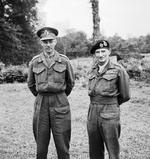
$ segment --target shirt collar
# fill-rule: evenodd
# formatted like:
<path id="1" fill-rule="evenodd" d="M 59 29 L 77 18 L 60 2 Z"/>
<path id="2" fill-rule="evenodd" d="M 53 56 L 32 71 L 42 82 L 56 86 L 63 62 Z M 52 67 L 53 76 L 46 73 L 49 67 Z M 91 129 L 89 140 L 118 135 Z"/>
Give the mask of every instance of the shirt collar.
<path id="1" fill-rule="evenodd" d="M 54 53 L 55 55 L 54 51 L 53 54 L 49 55 L 48 53 L 44 52 L 43 53 L 46 58 L 50 58 L 54 57 Z"/>
<path id="2" fill-rule="evenodd" d="M 55 50 L 53 57 L 54 61 L 61 62 L 61 58 L 58 52 L 56 51 Z M 45 52 L 43 52 L 40 54 L 40 58 L 38 60 L 39 64 L 41 62 L 45 62 L 45 57 L 48 56 L 43 53 Z"/>
<path id="3" fill-rule="evenodd" d="M 109 58 L 105 63 L 104 65 L 100 65 L 98 62 L 98 67 L 101 68 L 103 68 L 108 64 L 109 60 Z"/>
<path id="4" fill-rule="evenodd" d="M 109 59 L 107 63 L 105 65 L 101 66 L 100 67 L 114 68 L 115 68 L 114 64 L 112 63 L 110 59 Z M 99 67 L 99 66 L 97 62 L 95 62 L 92 67 L 92 69 L 95 69 Z"/>

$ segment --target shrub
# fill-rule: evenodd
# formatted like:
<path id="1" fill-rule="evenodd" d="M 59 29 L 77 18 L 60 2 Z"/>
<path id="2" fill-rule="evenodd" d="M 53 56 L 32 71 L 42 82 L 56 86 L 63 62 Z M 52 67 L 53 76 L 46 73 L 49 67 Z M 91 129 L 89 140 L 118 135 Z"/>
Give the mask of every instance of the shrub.
<path id="1" fill-rule="evenodd" d="M 122 64 L 126 69 L 126 70 L 128 73 L 130 78 L 132 78 L 138 81 L 144 81 L 148 83 L 150 83 L 150 64 L 149 60 L 143 59 L 141 60 L 133 58 L 131 58 L 127 60 L 122 62 Z"/>
<path id="2" fill-rule="evenodd" d="M 120 63 L 124 66 L 128 73 L 130 77 L 131 78 L 140 81 L 144 81 L 150 83 L 150 64 L 149 60 L 145 59 L 141 60 L 133 58 L 128 58 L 130 59 L 121 60 Z M 26 82 L 28 73 L 27 72 L 28 69 L 26 65 L 14 66 L 4 67 L 3 63 L 2 65 L 2 69 L 0 72 L 0 84 L 5 83 L 22 82 Z M 90 70 L 92 62 L 92 58 L 78 58 L 80 59 L 72 60 L 71 61 L 75 76 L 75 78 L 80 84 L 81 82 L 84 88 L 85 86 L 86 88 L 88 79 L 87 80 L 88 71 Z"/>
<path id="3" fill-rule="evenodd" d="M 128 58 L 130 59 L 122 60 L 121 63 L 125 68 L 127 72 L 128 73 L 130 78 L 138 79 L 140 76 L 141 70 L 140 65 L 141 67 L 140 61 L 134 58 Z"/>
<path id="4" fill-rule="evenodd" d="M 22 65 L 20 66 L 10 66 L 3 69 L 2 68 L 1 74 L 2 78 L 1 78 L 3 83 L 7 83 L 20 82 L 26 82 L 27 78 L 27 67 Z"/>
<path id="5" fill-rule="evenodd" d="M 89 71 L 87 66 L 85 65 L 83 65 L 83 66 L 79 64 L 80 65 L 75 66 L 74 69 L 75 79 L 78 80 L 82 78 L 86 78 L 87 76 L 87 72 Z"/>

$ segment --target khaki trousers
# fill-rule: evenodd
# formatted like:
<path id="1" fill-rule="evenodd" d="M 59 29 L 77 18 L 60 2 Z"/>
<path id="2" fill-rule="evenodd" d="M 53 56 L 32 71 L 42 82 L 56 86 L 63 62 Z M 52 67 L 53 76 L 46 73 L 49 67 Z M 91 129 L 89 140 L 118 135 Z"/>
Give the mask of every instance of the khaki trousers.
<path id="1" fill-rule="evenodd" d="M 118 139 L 119 139 L 121 129 L 120 124 L 120 122 L 118 110 L 118 105 L 114 104 L 90 104 L 88 115 L 87 127 L 89 140 L 89 149 L 90 159 L 104 159 L 105 150 L 104 152 L 105 146 L 106 146 L 108 152 L 109 158 L 110 159 L 119 159 L 119 155 L 120 151 L 119 143 Z"/>
<path id="2" fill-rule="evenodd" d="M 52 132 L 57 152 L 58 158 L 59 159 L 70 159 L 69 151 L 69 147 L 71 134 L 71 118 L 70 107 L 67 98 L 66 94 L 63 92 L 64 93 L 48 94 L 38 94 L 35 101 L 34 108 L 33 127 L 33 131 L 37 146 L 37 159 L 47 159 L 48 147 L 51 136 L 51 132 Z"/>

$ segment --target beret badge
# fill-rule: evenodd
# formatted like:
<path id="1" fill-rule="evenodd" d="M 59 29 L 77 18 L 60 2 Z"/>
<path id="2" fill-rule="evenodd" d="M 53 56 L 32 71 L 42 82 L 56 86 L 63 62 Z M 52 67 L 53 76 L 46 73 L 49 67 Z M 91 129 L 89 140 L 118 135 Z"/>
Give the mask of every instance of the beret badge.
<path id="1" fill-rule="evenodd" d="M 103 47 L 103 43 L 101 43 L 99 45 L 101 49 Z"/>

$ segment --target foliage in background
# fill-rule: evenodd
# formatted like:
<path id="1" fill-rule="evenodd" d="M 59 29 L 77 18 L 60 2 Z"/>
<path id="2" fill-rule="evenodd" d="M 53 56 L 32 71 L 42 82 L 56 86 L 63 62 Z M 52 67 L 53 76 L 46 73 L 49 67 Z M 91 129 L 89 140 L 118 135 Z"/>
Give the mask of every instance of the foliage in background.
<path id="1" fill-rule="evenodd" d="M 134 58 L 139 59 L 143 58 L 142 52 L 143 53 L 150 53 L 150 36 L 149 34 L 145 36 L 141 36 L 137 38 L 132 38 L 124 39 L 118 35 L 117 34 L 111 37 L 106 37 L 101 35 L 100 39 L 107 39 L 110 43 L 113 54 L 114 53 L 120 54 L 121 58 L 125 59 L 133 57 Z M 57 48 L 60 53 L 66 54 L 69 58 L 84 57 L 90 56 L 90 49 L 92 46 L 92 40 L 87 38 L 86 34 L 84 32 L 78 31 L 76 31 L 76 32 L 72 30 L 69 32 L 64 36 L 59 38 L 58 45 L 57 43 Z"/>
<path id="2" fill-rule="evenodd" d="M 133 79 L 137 81 L 143 81 L 147 83 L 150 83 L 150 58 L 144 58 L 140 60 L 135 58 L 131 58 L 133 57 L 130 58 L 125 60 L 120 60 L 122 61 L 118 62 L 124 66 L 126 70 L 129 75 L 130 79 Z"/>
<path id="3" fill-rule="evenodd" d="M 60 39 L 63 49 L 64 52 L 62 52 L 70 58 L 83 57 L 89 56 L 89 50 L 91 46 L 91 43 L 89 39 L 88 41 L 86 34 L 84 32 L 80 31 L 69 30 L 66 35 L 60 38 Z M 57 44 L 60 45 L 60 43 Z"/>
<path id="4" fill-rule="evenodd" d="M 35 29 L 37 20 L 37 16 L 36 5 L 38 2 L 38 0 L 0 0 L 0 61 L 7 65 L 18 65 L 26 63 L 27 64 L 32 57 L 40 52 L 41 47 L 37 38 L 35 34 Z M 104 38 L 108 40 L 111 44 L 112 52 L 116 52 L 123 58 L 127 58 L 132 57 L 140 59 L 142 57 L 141 53 L 150 53 L 150 36 L 149 34 L 145 36 L 141 36 L 137 38 L 129 38 L 125 40 L 117 34 L 111 37 L 106 37 L 100 34 L 100 39 Z M 58 42 L 56 48 L 57 51 L 63 54 L 66 54 L 69 58 L 84 57 L 90 56 L 90 49 L 92 45 L 92 39 L 88 39 L 86 34 L 82 31 L 69 30 L 64 37 L 58 37 Z"/>
<path id="5" fill-rule="evenodd" d="M 34 33 L 34 28 L 33 24 L 36 20 L 36 7 L 37 0 L 0 0 L 0 59 L 3 63 L 8 64 L 21 64 L 27 62 L 34 55 L 38 52 L 37 42 L 38 44 L 38 42 Z"/>
<path id="6" fill-rule="evenodd" d="M 141 60 L 134 58 L 130 58 L 123 60 L 119 61 L 119 63 L 123 65 L 127 71 L 131 79 L 133 79 L 139 81 L 144 81 L 148 83 L 150 83 L 150 63 L 148 58 L 142 59 Z M 0 63 L 0 70 L 1 68 L 0 75 L 0 83 L 7 83 L 22 82 L 26 82 L 27 80 L 27 75 L 28 69 L 27 65 L 10 66 L 8 67 L 6 66 L 2 63 Z M 78 84 L 79 83 L 84 87 L 88 86 L 87 85 L 88 77 L 88 73 L 90 69 L 93 62 L 93 59 L 90 57 L 86 58 L 82 58 L 72 59 L 71 62 L 75 74 L 75 78 Z"/>
<path id="7" fill-rule="evenodd" d="M 6 65 L 16 65 L 27 64 L 31 59 L 34 55 L 38 54 L 41 48 L 39 41 L 35 33 L 35 25 L 37 21 L 37 16 L 36 5 L 38 2 L 38 0 L 0 0 L 0 62 L 2 62 Z M 124 61 L 133 57 L 140 60 L 144 56 L 140 53 L 150 53 L 150 34 L 136 38 L 132 38 L 124 39 L 117 34 L 111 37 L 106 37 L 100 34 L 100 39 L 104 38 L 108 40 L 110 43 L 113 53 L 118 53 L 122 57 Z M 58 37 L 58 42 L 56 46 L 56 50 L 62 54 L 66 54 L 69 58 L 86 57 L 90 56 L 90 49 L 92 45 L 92 39 L 88 39 L 86 34 L 82 31 L 69 30 L 64 37 Z"/>
<path id="8" fill-rule="evenodd" d="M 10 83 L 19 82 L 23 83 L 21 82 L 26 82 L 27 80 L 28 69 L 26 65 L 20 65 L 16 66 L 12 66 L 6 67 L 1 70 L 0 82 L 3 83 Z"/>

